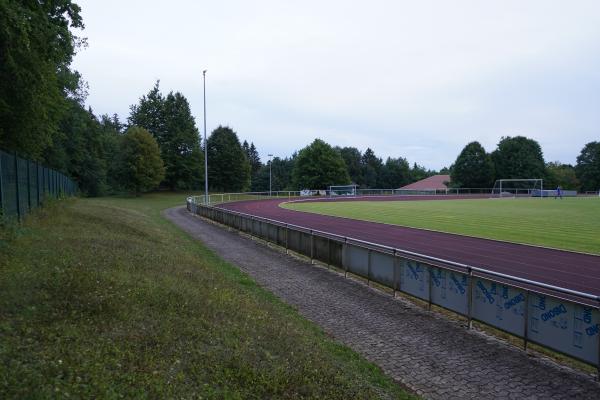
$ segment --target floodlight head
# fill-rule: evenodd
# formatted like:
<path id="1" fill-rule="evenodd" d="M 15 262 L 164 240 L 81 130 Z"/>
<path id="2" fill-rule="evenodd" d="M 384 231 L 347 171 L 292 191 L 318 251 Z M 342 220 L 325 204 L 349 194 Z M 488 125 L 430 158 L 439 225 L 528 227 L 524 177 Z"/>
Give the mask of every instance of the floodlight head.
<path id="1" fill-rule="evenodd" d="M 203 75 L 205 75 L 207 71 L 208 70 L 203 70 Z"/>

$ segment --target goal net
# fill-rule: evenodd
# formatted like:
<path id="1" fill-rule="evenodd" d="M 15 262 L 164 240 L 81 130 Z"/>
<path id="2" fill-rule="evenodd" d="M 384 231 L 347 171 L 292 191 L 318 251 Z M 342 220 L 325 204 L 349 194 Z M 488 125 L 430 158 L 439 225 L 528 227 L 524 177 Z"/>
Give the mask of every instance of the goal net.
<path id="1" fill-rule="evenodd" d="M 357 185 L 336 185 L 334 186 L 330 186 L 329 189 L 329 196 L 333 197 L 334 196 L 353 196 L 357 195 Z"/>
<path id="2" fill-rule="evenodd" d="M 492 198 L 513 197 L 548 197 L 550 191 L 544 191 L 543 186 L 543 179 L 537 178 L 533 179 L 502 179 L 496 180 L 491 193 Z"/>

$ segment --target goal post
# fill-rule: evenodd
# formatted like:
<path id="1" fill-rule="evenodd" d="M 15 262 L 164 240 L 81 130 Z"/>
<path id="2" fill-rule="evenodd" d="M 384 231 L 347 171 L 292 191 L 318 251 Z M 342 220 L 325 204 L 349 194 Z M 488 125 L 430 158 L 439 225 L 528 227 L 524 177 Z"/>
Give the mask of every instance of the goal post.
<path id="1" fill-rule="evenodd" d="M 356 196 L 357 194 L 357 185 L 331 185 L 333 186 L 329 186 L 329 195 L 330 197 L 339 196 Z"/>
<path id="2" fill-rule="evenodd" d="M 539 197 L 541 198 L 551 196 L 550 191 L 544 191 L 543 182 L 543 178 L 531 178 L 527 179 L 500 179 L 496 180 L 490 196 L 494 198 L 511 197 Z"/>

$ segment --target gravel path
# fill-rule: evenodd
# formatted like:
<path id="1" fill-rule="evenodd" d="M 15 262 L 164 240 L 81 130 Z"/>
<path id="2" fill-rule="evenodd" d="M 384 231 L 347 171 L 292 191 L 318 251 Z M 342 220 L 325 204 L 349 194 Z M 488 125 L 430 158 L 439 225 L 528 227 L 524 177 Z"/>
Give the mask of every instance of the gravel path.
<path id="1" fill-rule="evenodd" d="M 387 374 L 426 398 L 435 399 L 494 398 L 527 399 L 600 399 L 600 385 L 592 377 L 529 354 L 493 338 L 466 329 L 460 324 L 424 310 L 408 302 L 370 288 L 363 284 L 323 268 L 302 261 L 192 215 L 183 206 L 164 211 L 165 217 L 251 276 L 262 286 L 296 308 L 305 317 L 321 326 L 325 331 L 383 369 Z"/>

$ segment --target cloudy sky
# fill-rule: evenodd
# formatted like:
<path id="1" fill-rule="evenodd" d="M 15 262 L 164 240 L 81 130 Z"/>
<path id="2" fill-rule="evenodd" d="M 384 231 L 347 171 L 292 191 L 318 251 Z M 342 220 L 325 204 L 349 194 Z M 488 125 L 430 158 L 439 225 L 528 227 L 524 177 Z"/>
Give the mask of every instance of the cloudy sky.
<path id="1" fill-rule="evenodd" d="M 242 140 L 254 141 L 264 159 L 268 153 L 286 157 L 318 137 L 334 145 L 358 147 L 362 152 L 369 146 L 382 158 L 401 156 L 435 170 L 451 164 L 465 144 L 476 139 L 492 152 L 501 136 L 525 135 L 540 141 L 546 160 L 573 163 L 584 144 L 600 138 L 600 1 L 503 0 L 405 1 L 282 1 L 102 0 L 75 0 L 82 7 L 89 47 L 77 54 L 74 64 L 91 86 L 87 102 L 97 114 L 116 113 L 125 120 L 131 106 L 159 80 L 163 92 L 180 91 L 189 99 L 198 127 L 202 128 L 202 69 L 207 69 L 207 123 L 209 132 L 220 124 L 232 126 Z"/>

